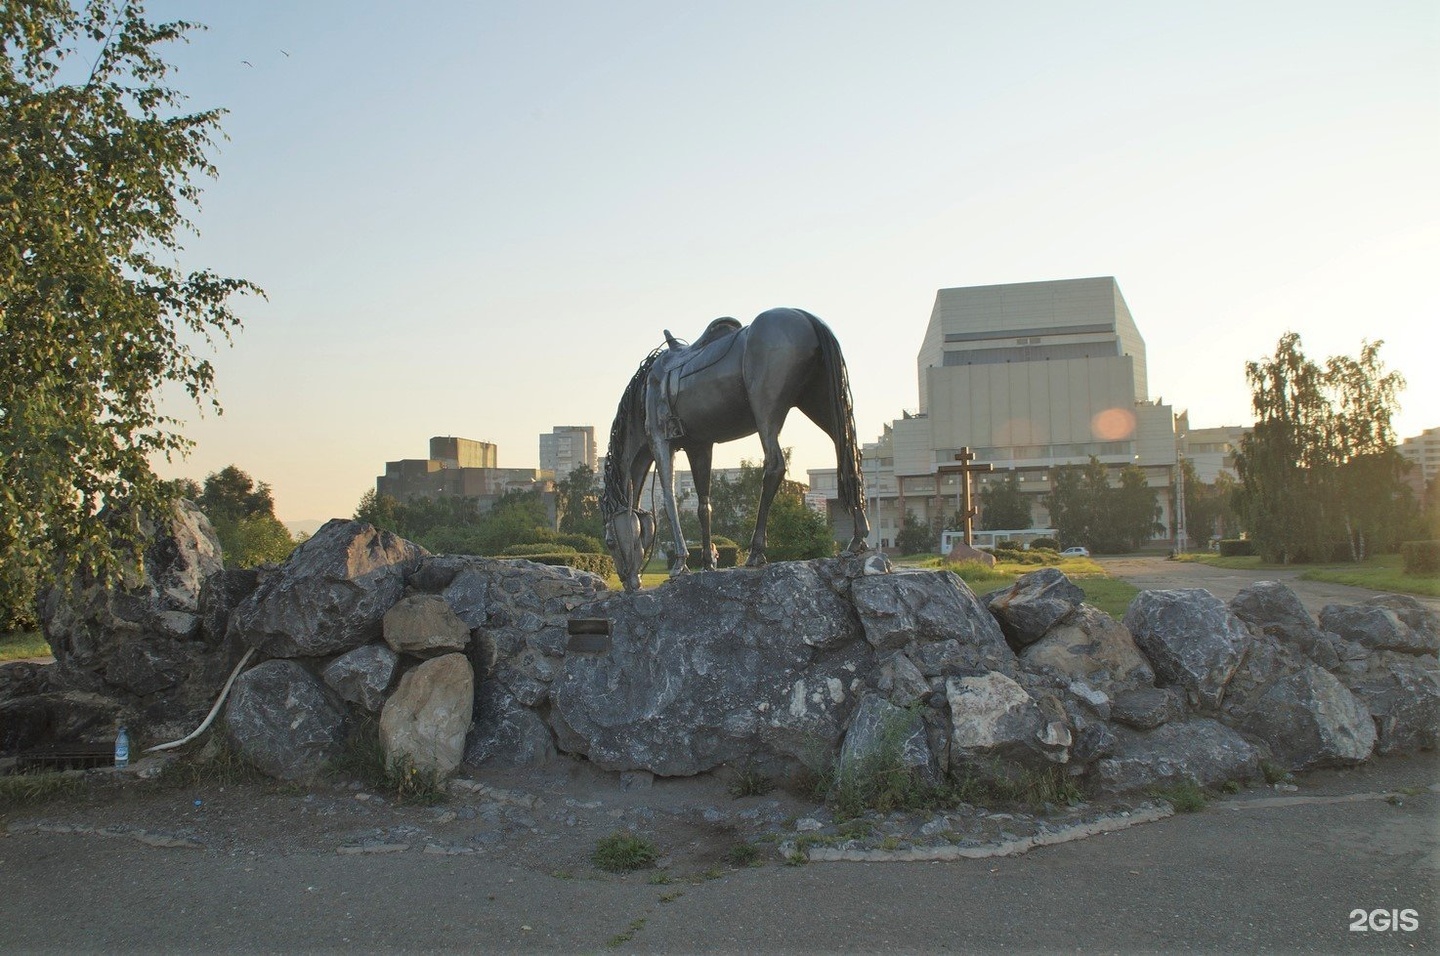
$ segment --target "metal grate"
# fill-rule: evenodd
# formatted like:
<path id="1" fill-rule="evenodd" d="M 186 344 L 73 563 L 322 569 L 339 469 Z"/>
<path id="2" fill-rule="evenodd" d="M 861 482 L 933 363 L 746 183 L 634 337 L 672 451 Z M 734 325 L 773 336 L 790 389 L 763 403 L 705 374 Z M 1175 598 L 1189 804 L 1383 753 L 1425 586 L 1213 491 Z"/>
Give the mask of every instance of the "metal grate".
<path id="1" fill-rule="evenodd" d="M 38 746 L 17 754 L 14 772 L 18 773 L 75 769 L 84 769 L 114 766 L 114 745 L 100 744 L 65 744 L 61 743 Z"/>

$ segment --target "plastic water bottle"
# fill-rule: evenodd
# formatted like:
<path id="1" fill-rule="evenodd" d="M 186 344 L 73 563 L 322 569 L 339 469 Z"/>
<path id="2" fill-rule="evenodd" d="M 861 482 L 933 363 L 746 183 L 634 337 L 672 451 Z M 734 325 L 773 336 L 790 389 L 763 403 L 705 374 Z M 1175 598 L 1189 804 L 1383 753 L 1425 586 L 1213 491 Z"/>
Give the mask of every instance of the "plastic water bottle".
<path id="1" fill-rule="evenodd" d="M 124 768 L 128 765 L 130 745 L 127 730 L 123 725 L 118 730 L 115 743 L 114 764 L 115 768 Z"/>

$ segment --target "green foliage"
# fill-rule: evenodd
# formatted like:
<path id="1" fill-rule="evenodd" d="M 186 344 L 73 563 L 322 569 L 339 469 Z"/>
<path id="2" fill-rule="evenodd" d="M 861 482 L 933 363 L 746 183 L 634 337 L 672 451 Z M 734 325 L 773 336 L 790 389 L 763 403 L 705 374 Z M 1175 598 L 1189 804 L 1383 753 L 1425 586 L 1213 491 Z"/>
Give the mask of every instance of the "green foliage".
<path id="1" fill-rule="evenodd" d="M 626 833 L 616 833 L 599 840 L 591 856 L 591 861 L 597 868 L 612 872 L 624 872 L 652 868 L 659 857 L 658 851 L 653 843 L 643 838 Z"/>
<path id="2" fill-rule="evenodd" d="M 747 765 L 734 770 L 727 789 L 731 796 L 737 799 L 749 796 L 763 795 L 772 791 L 775 786 L 773 779 L 752 766 Z"/>
<path id="3" fill-rule="evenodd" d="M 266 482 L 256 483 L 249 475 L 233 464 L 218 472 L 208 475 L 202 487 L 189 480 L 178 481 L 173 485 L 175 492 L 191 496 L 210 521 L 219 539 L 227 567 L 248 568 L 264 563 L 284 561 L 297 544 L 275 514 L 271 489 Z"/>
<path id="4" fill-rule="evenodd" d="M 734 867 L 751 867 L 761 865 L 761 849 L 755 845 L 748 843 L 736 843 L 726 852 L 726 858 Z"/>
<path id="5" fill-rule="evenodd" d="M 1117 553 L 1136 550 L 1154 534 L 1164 530 L 1157 522 L 1161 511 L 1156 499 L 1156 490 L 1149 487 L 1143 470 L 1131 464 L 1119 471 L 1119 485 L 1111 486 L 1108 467 L 1093 456 L 1083 469 L 1070 465 L 1059 466 L 1051 471 L 1052 491 L 1043 498 L 1062 543 L 1067 547 L 1082 545 L 1097 553 Z"/>
<path id="6" fill-rule="evenodd" d="M 773 500 L 767 523 L 766 558 L 770 561 L 802 560 L 829 557 L 836 553 L 836 543 L 831 525 L 827 517 L 806 505 L 802 494 L 783 487 Z"/>
<path id="7" fill-rule="evenodd" d="M 575 533 L 562 533 L 555 536 L 554 540 L 555 544 L 562 546 L 562 550 L 567 547 L 580 553 L 595 554 L 605 554 L 606 550 L 601 539 L 587 534 Z"/>
<path id="8" fill-rule="evenodd" d="M 16 632 L 0 634 L 0 663 L 16 660 L 50 655 L 52 651 L 43 633 L 36 631 L 16 631 Z"/>
<path id="9" fill-rule="evenodd" d="M 1168 801 L 1178 813 L 1192 813 L 1203 809 L 1208 801 L 1205 791 L 1193 781 L 1183 781 L 1167 788 L 1158 788 L 1151 791 L 1152 796 Z"/>
<path id="10" fill-rule="evenodd" d="M 575 548 L 553 542 L 543 542 L 532 544 L 511 545 L 505 548 L 500 556 L 505 557 L 525 557 L 533 555 L 545 555 L 574 554 L 578 553 Z"/>
<path id="11" fill-rule="evenodd" d="M 1415 541 L 1402 543 L 1401 550 L 1405 573 L 1413 575 L 1433 575 L 1440 574 L 1440 541 Z"/>
<path id="12" fill-rule="evenodd" d="M 77 772 L 42 772 L 0 776 L 0 811 L 22 807 L 31 807 L 54 800 L 78 796 L 84 789 L 83 777 Z"/>
<path id="13" fill-rule="evenodd" d="M 401 803 L 409 802 L 421 805 L 432 805 L 443 802 L 448 799 L 444 776 L 434 769 L 420 769 L 409 755 L 398 755 L 387 764 L 385 770 L 385 787 L 394 793 L 397 801 Z"/>
<path id="14" fill-rule="evenodd" d="M 717 568 L 729 568 L 734 567 L 738 564 L 740 552 L 738 547 L 734 543 L 722 544 L 716 539 L 712 538 L 712 543 L 717 551 Z M 704 566 L 699 544 L 695 544 L 688 547 L 687 560 L 687 567 L 693 570 L 699 569 Z"/>
<path id="15" fill-rule="evenodd" d="M 1021 530 L 1031 528 L 1033 523 L 1029 499 L 1021 491 L 1018 472 L 1010 470 L 1003 480 L 986 484 L 979 495 L 981 526 L 982 530 Z"/>
<path id="16" fill-rule="evenodd" d="M 556 483 L 556 500 L 559 530 L 564 534 L 586 535 L 595 540 L 603 539 L 604 529 L 599 505 L 601 488 L 600 476 L 588 465 L 580 464 L 570 474 Z"/>
<path id="17" fill-rule="evenodd" d="M 1249 539 L 1221 539 L 1218 544 L 1218 553 L 1223 557 L 1254 556 L 1256 552 L 1253 541 Z"/>
<path id="18" fill-rule="evenodd" d="M 902 555 L 919 554 L 933 550 L 936 543 L 936 539 L 928 525 L 917 517 L 914 512 L 907 509 L 901 528 L 896 538 L 896 546 Z"/>
<path id="19" fill-rule="evenodd" d="M 607 554 L 585 554 L 569 552 L 525 555 L 523 559 L 534 563 L 555 566 L 563 566 L 591 572 L 607 579 L 615 573 L 613 559 Z"/>
<path id="20" fill-rule="evenodd" d="M 879 739 L 874 751 L 857 760 L 837 760 L 829 781 L 827 799 L 838 817 L 856 817 L 870 811 L 885 813 L 897 811 L 928 809 L 945 804 L 949 798 L 948 791 L 927 781 L 917 767 L 907 764 L 904 758 L 904 743 L 921 719 L 916 711 L 902 711 L 892 715 L 881 728 Z"/>
<path id="21" fill-rule="evenodd" d="M 1046 550 L 1058 552 L 1060 549 L 1058 540 L 1050 537 L 1041 537 L 1031 540 L 1031 550 Z"/>
<path id="22" fill-rule="evenodd" d="M 1213 536 L 1241 527 L 1234 507 L 1236 482 L 1228 473 L 1221 471 L 1213 483 L 1200 482 L 1191 458 L 1184 458 L 1180 462 L 1184 483 L 1187 547 L 1206 547 Z"/>
<path id="23" fill-rule="evenodd" d="M 1397 372 L 1386 372 L 1379 356 L 1380 342 L 1363 342 L 1359 358 L 1332 356 L 1323 368 L 1303 355 L 1299 334 L 1288 333 L 1280 339 L 1273 357 L 1245 365 L 1257 424 L 1242 439 L 1236 461 L 1241 483 L 1235 498 L 1244 523 L 1266 561 L 1282 563 L 1324 561 L 1341 554 L 1353 561 L 1392 549 L 1404 533 L 1418 522 L 1419 510 L 1403 477 L 1407 465 L 1396 450 L 1391 421 L 1404 380 Z"/>
<path id="24" fill-rule="evenodd" d="M 198 750 L 190 750 L 176 757 L 164 766 L 157 779 L 161 786 L 176 789 L 186 789 L 202 785 L 230 786 L 263 781 L 269 779 L 237 750 L 231 744 L 223 733 L 212 730 L 204 736 Z"/>
<path id="25" fill-rule="evenodd" d="M 367 491 L 358 504 L 354 517 L 399 535 L 439 554 L 467 554 L 497 556 L 515 547 L 543 543 L 559 543 L 561 537 L 550 527 L 542 492 L 533 489 L 528 491 L 513 491 L 500 498 L 489 511 L 481 512 L 478 499 L 452 496 L 431 498 L 414 497 L 402 504 L 391 497 Z M 589 548 L 599 544 L 589 535 L 569 535 L 566 547 L 576 547 L 576 541 Z"/>
<path id="26" fill-rule="evenodd" d="M 200 405 L 213 405 L 214 368 L 198 351 L 223 341 L 241 324 L 229 305 L 232 295 L 261 292 L 251 283 L 202 271 L 185 274 L 176 265 L 189 209 L 199 202 L 198 179 L 215 173 L 207 156 L 219 131 L 220 110 L 186 113 L 160 49 L 192 30 L 191 23 L 152 24 L 144 18 L 143 3 L 94 0 L 83 4 L 53 2 L 0 4 L 0 415 L 0 608 L 15 621 L 38 585 L 83 569 L 110 578 L 139 561 L 141 515 L 160 511 L 171 492 L 152 472 L 150 460 L 182 454 L 191 445 L 157 406 L 161 389 L 177 389 Z"/>

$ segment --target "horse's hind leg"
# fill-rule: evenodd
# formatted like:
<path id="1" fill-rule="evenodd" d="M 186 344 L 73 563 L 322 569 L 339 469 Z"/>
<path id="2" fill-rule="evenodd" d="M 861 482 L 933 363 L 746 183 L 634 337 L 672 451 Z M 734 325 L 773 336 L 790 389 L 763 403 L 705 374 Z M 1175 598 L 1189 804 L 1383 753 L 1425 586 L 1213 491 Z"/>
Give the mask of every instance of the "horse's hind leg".
<path id="1" fill-rule="evenodd" d="M 651 444 L 654 454 L 657 479 L 660 485 L 664 504 L 671 526 L 673 541 L 675 550 L 670 561 L 669 573 L 672 577 L 686 573 L 688 552 L 684 539 L 674 492 L 674 451 L 667 442 L 657 440 L 652 435 Z"/>
<path id="2" fill-rule="evenodd" d="M 764 455 L 764 467 L 761 496 L 758 504 L 756 525 L 751 544 L 750 553 L 746 563 L 748 567 L 759 567 L 766 564 L 767 524 L 770 507 L 784 479 L 786 470 L 784 455 L 778 436 L 788 409 L 783 409 L 771 417 L 779 420 L 771 422 L 760 422 L 760 434 Z"/>
<path id="3" fill-rule="evenodd" d="M 710 496 L 712 469 L 713 445 L 687 446 L 686 453 L 691 466 L 692 476 L 697 497 L 697 517 L 701 534 L 700 549 L 702 565 L 705 570 L 715 570 L 717 566 L 717 555 L 712 542 L 712 530 L 711 526 L 712 512 Z"/>

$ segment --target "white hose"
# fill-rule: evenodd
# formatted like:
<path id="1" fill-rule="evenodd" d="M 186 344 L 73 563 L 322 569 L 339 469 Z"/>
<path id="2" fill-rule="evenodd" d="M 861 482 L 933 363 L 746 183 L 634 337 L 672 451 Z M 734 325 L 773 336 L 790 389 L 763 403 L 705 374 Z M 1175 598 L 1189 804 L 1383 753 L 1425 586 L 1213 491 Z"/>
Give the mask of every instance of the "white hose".
<path id="1" fill-rule="evenodd" d="M 234 682 L 256 649 L 251 647 L 245 653 L 235 667 L 221 691 L 219 696 L 206 718 L 198 728 L 187 736 L 181 739 L 147 748 L 144 752 L 149 753 L 173 749 L 181 746 L 194 740 L 209 728 L 224 702 Z"/>

